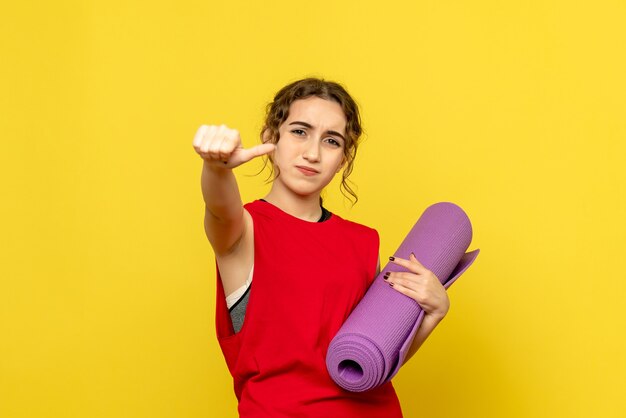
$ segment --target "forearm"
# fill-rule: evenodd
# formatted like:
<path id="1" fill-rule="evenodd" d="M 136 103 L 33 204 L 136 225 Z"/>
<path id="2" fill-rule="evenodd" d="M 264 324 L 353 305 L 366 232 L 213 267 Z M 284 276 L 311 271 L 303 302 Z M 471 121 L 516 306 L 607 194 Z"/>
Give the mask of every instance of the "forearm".
<path id="1" fill-rule="evenodd" d="M 202 170 L 201 181 L 202 192 L 205 204 L 207 209 L 214 218 L 221 221 L 227 221 L 235 219 L 240 219 L 242 215 L 243 206 L 239 190 L 235 176 L 231 169 L 223 168 L 216 166 L 204 161 Z"/>
<path id="2" fill-rule="evenodd" d="M 405 364 L 418 350 L 427 338 L 441 321 L 444 318 L 438 316 L 426 314 L 416 333 L 407 355 L 404 361 Z"/>

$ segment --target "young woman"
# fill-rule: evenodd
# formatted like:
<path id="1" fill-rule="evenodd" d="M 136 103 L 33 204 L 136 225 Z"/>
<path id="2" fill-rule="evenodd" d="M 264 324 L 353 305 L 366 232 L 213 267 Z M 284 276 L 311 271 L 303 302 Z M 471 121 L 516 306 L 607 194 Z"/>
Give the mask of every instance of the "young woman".
<path id="1" fill-rule="evenodd" d="M 261 135 L 262 145 L 244 149 L 238 132 L 225 126 L 200 126 L 193 142 L 194 150 L 204 159 L 201 180 L 205 205 L 205 231 L 214 251 L 217 264 L 217 291 L 216 318 L 217 336 L 229 370 L 232 374 L 241 417 L 402 417 L 400 405 L 391 382 L 366 392 L 354 393 L 343 390 L 331 380 L 325 365 L 326 353 L 330 342 L 376 276 L 380 265 L 378 255 L 379 238 L 376 230 L 343 219 L 322 206 L 321 193 L 337 173 L 342 173 L 342 190 L 357 198 L 345 181 L 352 170 L 361 131 L 359 111 L 355 102 L 340 84 L 308 77 L 290 84 L 280 90 L 269 105 Z M 406 359 L 411 357 L 448 311 L 449 299 L 437 277 L 412 257 L 408 260 L 396 258 L 394 262 L 405 266 L 411 273 L 390 273 L 386 279 L 391 287 L 419 302 L 426 314 Z M 262 155 L 268 158 L 273 175 L 271 191 L 263 198 L 243 205 L 232 169 Z"/>

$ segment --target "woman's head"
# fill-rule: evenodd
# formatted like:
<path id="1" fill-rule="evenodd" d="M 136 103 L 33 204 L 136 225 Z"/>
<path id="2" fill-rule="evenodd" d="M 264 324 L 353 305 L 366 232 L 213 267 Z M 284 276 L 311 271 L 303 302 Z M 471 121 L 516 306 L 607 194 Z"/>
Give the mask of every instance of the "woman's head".
<path id="1" fill-rule="evenodd" d="M 353 168 L 353 164 L 362 130 L 358 106 L 354 100 L 340 84 L 330 81 L 314 78 L 307 78 L 292 83 L 282 88 L 275 96 L 273 101 L 267 105 L 265 121 L 261 133 L 261 138 L 264 143 L 278 143 L 280 139 L 280 128 L 289 116 L 289 110 L 294 102 L 312 97 L 316 97 L 335 102 L 341 107 L 346 119 L 343 149 L 343 170 L 341 186 L 342 192 L 354 198 L 354 203 L 358 199 L 355 193 L 348 184 L 347 180 Z M 280 176 L 280 171 L 274 166 L 274 162 L 270 156 L 274 178 Z"/>

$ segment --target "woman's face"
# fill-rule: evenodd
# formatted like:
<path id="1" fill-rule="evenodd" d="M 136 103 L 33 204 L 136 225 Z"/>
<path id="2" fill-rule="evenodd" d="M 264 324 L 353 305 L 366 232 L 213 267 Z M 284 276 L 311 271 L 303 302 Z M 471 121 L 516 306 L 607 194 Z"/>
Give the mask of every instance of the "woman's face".
<path id="1" fill-rule="evenodd" d="M 288 118 L 279 128 L 279 139 L 273 156 L 274 164 L 279 168 L 280 174 L 276 180 L 298 195 L 308 195 L 321 192 L 324 187 L 330 182 L 336 173 L 340 171 L 344 161 L 343 154 L 345 143 L 346 118 L 340 105 L 336 102 L 314 96 L 298 100 L 291 104 Z"/>

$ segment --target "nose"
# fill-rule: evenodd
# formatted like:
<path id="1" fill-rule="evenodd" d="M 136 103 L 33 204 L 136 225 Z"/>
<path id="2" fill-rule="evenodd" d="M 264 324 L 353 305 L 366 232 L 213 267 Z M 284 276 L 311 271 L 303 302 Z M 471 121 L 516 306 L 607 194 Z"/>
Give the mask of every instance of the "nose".
<path id="1" fill-rule="evenodd" d="M 320 141 L 312 138 L 307 142 L 309 142 L 304 150 L 303 154 L 303 158 L 310 162 L 320 162 Z"/>

